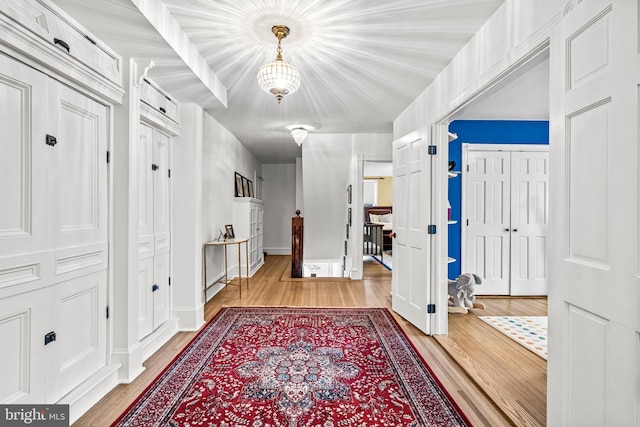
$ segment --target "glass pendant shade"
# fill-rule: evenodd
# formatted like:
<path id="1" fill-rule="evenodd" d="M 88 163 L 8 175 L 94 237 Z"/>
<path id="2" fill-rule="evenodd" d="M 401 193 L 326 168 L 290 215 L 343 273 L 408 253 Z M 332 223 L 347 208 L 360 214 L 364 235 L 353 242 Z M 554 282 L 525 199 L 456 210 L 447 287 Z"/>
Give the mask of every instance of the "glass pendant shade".
<path id="1" fill-rule="evenodd" d="M 295 128 L 290 131 L 295 142 L 300 146 L 306 137 L 307 135 L 307 130 L 303 128 Z"/>
<path id="2" fill-rule="evenodd" d="M 278 40 L 277 56 L 275 60 L 260 67 L 257 77 L 259 84 L 263 90 L 275 96 L 279 104 L 284 96 L 295 92 L 300 86 L 300 75 L 297 69 L 283 60 L 281 53 L 281 40 L 289 34 L 289 28 L 279 25 L 273 27 L 272 31 Z"/>

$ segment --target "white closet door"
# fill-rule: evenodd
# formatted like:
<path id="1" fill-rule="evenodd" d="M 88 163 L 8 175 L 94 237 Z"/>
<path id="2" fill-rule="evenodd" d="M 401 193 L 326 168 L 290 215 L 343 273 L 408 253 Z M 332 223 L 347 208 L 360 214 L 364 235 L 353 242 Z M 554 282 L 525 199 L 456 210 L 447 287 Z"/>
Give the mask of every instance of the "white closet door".
<path id="1" fill-rule="evenodd" d="M 511 152 L 511 280 L 510 295 L 546 295 L 548 276 L 547 256 L 548 206 L 549 199 L 548 178 L 548 168 L 549 156 L 548 152 Z"/>
<path id="2" fill-rule="evenodd" d="M 53 155 L 55 148 L 45 144 L 46 124 L 49 107 L 45 101 L 48 95 L 48 79 L 45 75 L 3 55 L 0 56 L 0 128 L 3 132 L 0 159 L 0 195 L 2 202 L 0 206 L 0 257 L 35 252 L 46 249 L 48 226 L 51 210 L 47 203 L 52 189 L 49 178 L 52 172 Z M 7 270 L 0 273 L 0 287 L 14 281 L 16 271 Z M 11 266 L 0 264 L 0 271 Z"/>
<path id="3" fill-rule="evenodd" d="M 483 277 L 483 284 L 475 291 L 480 294 L 493 295 L 508 295 L 510 291 L 509 285 L 510 227 L 510 156 L 509 152 L 491 151 L 468 151 L 468 170 L 465 175 L 465 185 L 467 189 L 466 202 L 467 237 L 463 257 L 463 272 L 471 272 Z"/>
<path id="4" fill-rule="evenodd" d="M 142 339 L 153 331 L 154 295 L 153 297 L 155 240 L 154 233 L 154 177 L 152 167 L 154 163 L 154 129 L 144 123 L 140 123 L 140 130 L 137 161 L 138 183 L 138 214 L 139 218 L 138 227 L 139 238 L 138 243 L 138 280 L 137 284 L 138 292 L 138 338 Z"/>
<path id="5" fill-rule="evenodd" d="M 153 174 L 153 202 L 154 206 L 153 211 L 154 252 L 154 290 L 153 294 L 154 306 L 154 317 L 153 324 L 154 330 L 169 318 L 170 296 L 169 278 L 170 274 L 170 208 L 171 199 L 169 174 L 170 164 L 170 144 L 171 138 L 166 134 L 156 129 L 154 135 L 153 155 L 156 168 Z"/>

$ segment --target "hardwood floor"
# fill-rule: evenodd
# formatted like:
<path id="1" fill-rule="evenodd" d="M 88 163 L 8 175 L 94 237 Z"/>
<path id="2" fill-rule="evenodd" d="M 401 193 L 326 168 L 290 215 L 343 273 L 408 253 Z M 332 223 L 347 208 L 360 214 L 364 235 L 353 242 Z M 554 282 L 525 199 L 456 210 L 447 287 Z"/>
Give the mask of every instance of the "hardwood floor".
<path id="1" fill-rule="evenodd" d="M 426 336 L 394 313 L 395 317 L 447 391 L 474 426 L 544 426 L 546 419 L 546 361 L 506 337 L 477 318 L 476 315 L 546 315 L 547 304 L 545 298 L 482 298 L 488 308 L 465 315 L 449 315 L 449 336 Z M 334 281 L 330 279 L 288 280 L 284 270 L 289 269 L 290 257 L 269 255 L 263 266 L 251 280 L 248 293 L 243 288 L 243 298 L 239 299 L 237 287 L 231 286 L 224 289 L 205 305 L 205 319 L 209 320 L 224 306 L 270 306 L 391 307 L 391 273 L 375 261 L 365 262 L 365 279 L 361 281 Z M 122 413 L 194 336 L 196 332 L 180 332 L 144 363 L 146 370 L 130 384 L 117 386 L 73 425 L 78 426 L 105 426 L 110 424 Z"/>

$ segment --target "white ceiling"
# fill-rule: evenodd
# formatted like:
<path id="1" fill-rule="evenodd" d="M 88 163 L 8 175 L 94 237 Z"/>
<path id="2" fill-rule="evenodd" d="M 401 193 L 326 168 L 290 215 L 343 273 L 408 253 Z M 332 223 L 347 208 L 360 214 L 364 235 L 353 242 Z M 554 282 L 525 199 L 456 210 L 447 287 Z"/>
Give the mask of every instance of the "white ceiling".
<path id="1" fill-rule="evenodd" d="M 153 59 L 158 65 L 148 75 L 182 102 L 195 102 L 207 107 L 212 115 L 264 163 L 289 163 L 301 155 L 300 149 L 293 141 L 286 126 L 297 123 L 313 125 L 316 133 L 391 133 L 392 122 L 426 87 L 501 4 L 503 0 L 163 0 L 172 15 L 227 90 L 227 108 L 211 94 L 129 0 L 53 0 L 120 54 L 144 60 Z M 270 30 L 276 24 L 286 24 L 292 32 L 282 43 L 284 60 L 299 68 L 302 82 L 299 91 L 285 97 L 279 106 L 273 96 L 262 91 L 256 82 L 258 67 L 275 59 L 277 40 Z M 481 118 L 491 108 L 511 106 L 503 110 L 515 117 L 517 108 L 509 94 L 507 100 L 488 101 L 477 111 L 472 108 L 480 99 L 459 113 L 461 118 Z M 516 99 L 526 98 L 516 79 L 500 88 L 518 92 Z M 534 108 L 534 103 L 525 103 L 525 110 Z M 524 81 L 530 89 L 534 82 Z"/>

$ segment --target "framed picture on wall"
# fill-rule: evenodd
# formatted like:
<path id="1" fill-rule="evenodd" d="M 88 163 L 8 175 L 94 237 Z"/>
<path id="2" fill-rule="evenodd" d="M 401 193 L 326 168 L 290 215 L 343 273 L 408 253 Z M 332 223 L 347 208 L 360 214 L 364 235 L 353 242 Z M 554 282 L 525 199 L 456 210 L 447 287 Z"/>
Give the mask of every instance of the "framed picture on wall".
<path id="1" fill-rule="evenodd" d="M 252 198 L 254 197 L 254 191 L 253 182 L 250 180 L 248 180 L 248 196 Z"/>
<path id="2" fill-rule="evenodd" d="M 234 239 L 235 237 L 233 226 L 230 224 L 226 225 L 225 226 L 225 238 L 228 239 Z"/>
<path id="3" fill-rule="evenodd" d="M 243 195 L 245 197 L 249 197 L 249 190 L 248 179 L 244 177 L 242 177 L 242 181 Z"/>
<path id="4" fill-rule="evenodd" d="M 235 172 L 235 197 L 242 197 L 243 195 L 243 184 L 242 180 L 243 178 L 239 173 Z"/>

